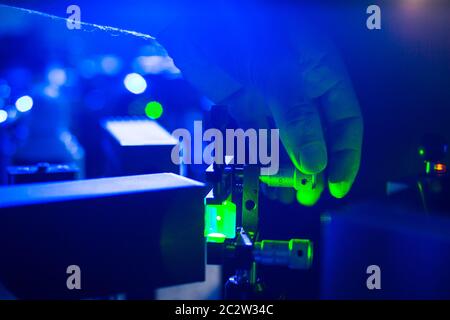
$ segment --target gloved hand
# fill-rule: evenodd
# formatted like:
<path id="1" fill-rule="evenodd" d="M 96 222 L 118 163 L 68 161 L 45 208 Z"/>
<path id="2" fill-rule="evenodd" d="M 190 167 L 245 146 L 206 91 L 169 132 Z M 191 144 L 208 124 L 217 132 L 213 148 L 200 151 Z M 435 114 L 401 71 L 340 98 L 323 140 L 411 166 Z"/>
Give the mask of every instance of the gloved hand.
<path id="1" fill-rule="evenodd" d="M 358 102 L 345 68 L 333 46 L 315 29 L 317 21 L 313 22 L 288 10 L 264 9 L 249 8 L 239 4 L 235 7 L 228 5 L 218 8 L 208 8 L 201 12 L 190 11 L 165 30 L 159 37 L 185 78 L 215 103 L 228 105 L 233 116 L 243 127 L 268 128 L 272 118 L 279 129 L 282 143 L 296 168 L 306 175 L 316 175 L 316 188 L 306 185 L 297 189 L 297 200 L 304 205 L 314 205 L 323 191 L 325 171 L 330 193 L 337 198 L 342 198 L 348 193 L 359 170 L 363 130 L 363 122 Z M 291 192 L 282 191 L 278 197 L 287 202 L 294 197 Z"/>

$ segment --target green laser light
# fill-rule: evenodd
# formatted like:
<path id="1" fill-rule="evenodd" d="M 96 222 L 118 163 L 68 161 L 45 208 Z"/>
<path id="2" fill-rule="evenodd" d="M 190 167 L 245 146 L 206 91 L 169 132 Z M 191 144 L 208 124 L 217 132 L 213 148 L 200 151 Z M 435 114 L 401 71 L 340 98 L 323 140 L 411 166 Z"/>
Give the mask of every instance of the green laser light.
<path id="1" fill-rule="evenodd" d="M 311 182 L 312 188 L 316 188 L 316 175 L 302 175 L 297 169 L 293 167 L 288 168 L 280 168 L 278 173 L 275 175 L 264 175 L 260 176 L 260 181 L 266 184 L 271 187 L 277 187 L 294 188 L 295 190 L 299 190 L 301 186 L 305 184 Z"/>
<path id="2" fill-rule="evenodd" d="M 221 204 L 207 204 L 205 207 L 205 226 L 204 235 L 207 239 L 208 242 L 223 242 L 227 238 L 234 238 L 236 235 L 236 206 L 233 202 L 229 201 L 225 201 Z"/>

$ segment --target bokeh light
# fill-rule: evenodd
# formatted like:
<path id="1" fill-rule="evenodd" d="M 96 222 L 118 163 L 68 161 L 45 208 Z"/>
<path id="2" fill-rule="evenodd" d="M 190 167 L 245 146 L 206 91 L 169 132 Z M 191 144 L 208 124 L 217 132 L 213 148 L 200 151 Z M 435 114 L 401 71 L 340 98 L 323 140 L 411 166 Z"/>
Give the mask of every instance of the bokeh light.
<path id="1" fill-rule="evenodd" d="M 145 108 L 145 113 L 147 116 L 148 117 L 152 119 L 156 119 L 160 118 L 163 112 L 163 108 L 161 104 L 159 102 L 155 101 L 148 102 Z"/>
<path id="2" fill-rule="evenodd" d="M 131 92 L 135 94 L 140 94 L 144 92 L 146 90 L 147 86 L 146 80 L 140 75 L 136 73 L 130 73 L 125 77 L 124 82 L 125 87 Z"/>
<path id="3" fill-rule="evenodd" d="M 0 123 L 1 123 L 5 122 L 8 118 L 8 113 L 4 110 L 0 110 Z"/>
<path id="4" fill-rule="evenodd" d="M 64 84 L 67 80 L 67 75 L 65 70 L 60 68 L 54 68 L 50 70 L 48 74 L 48 79 L 50 83 L 51 84 L 55 86 L 60 86 Z"/>
<path id="5" fill-rule="evenodd" d="M 103 72 L 108 75 L 115 75 L 120 72 L 122 64 L 119 58 L 113 55 L 107 55 L 101 58 L 100 64 Z"/>
<path id="6" fill-rule="evenodd" d="M 0 80 L 0 98 L 8 98 L 10 96 L 11 90 L 10 86 L 8 85 L 6 81 L 2 80 Z"/>
<path id="7" fill-rule="evenodd" d="M 15 104 L 16 107 L 19 112 L 26 112 L 30 110 L 33 106 L 33 99 L 29 96 L 23 96 L 19 98 L 18 98 Z"/>

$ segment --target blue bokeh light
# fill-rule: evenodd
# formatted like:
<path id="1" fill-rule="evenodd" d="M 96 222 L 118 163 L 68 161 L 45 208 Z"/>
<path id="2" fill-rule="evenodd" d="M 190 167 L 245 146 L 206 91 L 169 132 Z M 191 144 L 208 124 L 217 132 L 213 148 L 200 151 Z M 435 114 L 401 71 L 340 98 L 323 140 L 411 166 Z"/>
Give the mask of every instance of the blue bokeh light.
<path id="1" fill-rule="evenodd" d="M 125 77 L 124 82 L 125 87 L 131 92 L 135 94 L 140 94 L 144 92 L 146 90 L 147 86 L 146 80 L 140 75 L 136 73 L 130 73 Z"/>
<path id="2" fill-rule="evenodd" d="M 65 70 L 61 68 L 52 68 L 48 73 L 48 79 L 50 83 L 51 84 L 55 86 L 60 86 L 66 83 L 67 79 L 67 74 Z"/>
<path id="3" fill-rule="evenodd" d="M 116 56 L 114 55 L 107 55 L 101 58 L 100 64 L 103 72 L 108 75 L 115 75 L 120 72 L 122 64 L 121 60 Z"/>
<path id="4" fill-rule="evenodd" d="M 10 86 L 4 80 L 0 80 L 0 98 L 8 98 L 10 96 L 11 90 Z"/>
<path id="5" fill-rule="evenodd" d="M 0 123 L 1 123 L 5 122 L 8 118 L 8 113 L 4 110 L 0 110 Z"/>
<path id="6" fill-rule="evenodd" d="M 30 110 L 33 106 L 33 99 L 29 96 L 23 96 L 19 98 L 18 98 L 15 104 L 16 107 L 19 112 L 26 112 Z"/>

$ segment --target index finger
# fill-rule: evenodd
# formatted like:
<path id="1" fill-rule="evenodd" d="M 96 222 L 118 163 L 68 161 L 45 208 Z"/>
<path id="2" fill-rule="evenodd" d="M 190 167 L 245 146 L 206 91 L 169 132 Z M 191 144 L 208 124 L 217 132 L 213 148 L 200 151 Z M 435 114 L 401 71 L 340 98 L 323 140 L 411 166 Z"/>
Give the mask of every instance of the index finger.
<path id="1" fill-rule="evenodd" d="M 350 79 L 344 79 L 335 83 L 322 97 L 323 114 L 327 125 L 329 149 L 329 161 L 328 182 L 329 190 L 334 197 L 341 198 L 347 194 L 351 187 L 354 181 L 360 166 L 363 130 L 363 121 L 358 101 L 350 81 Z"/>

